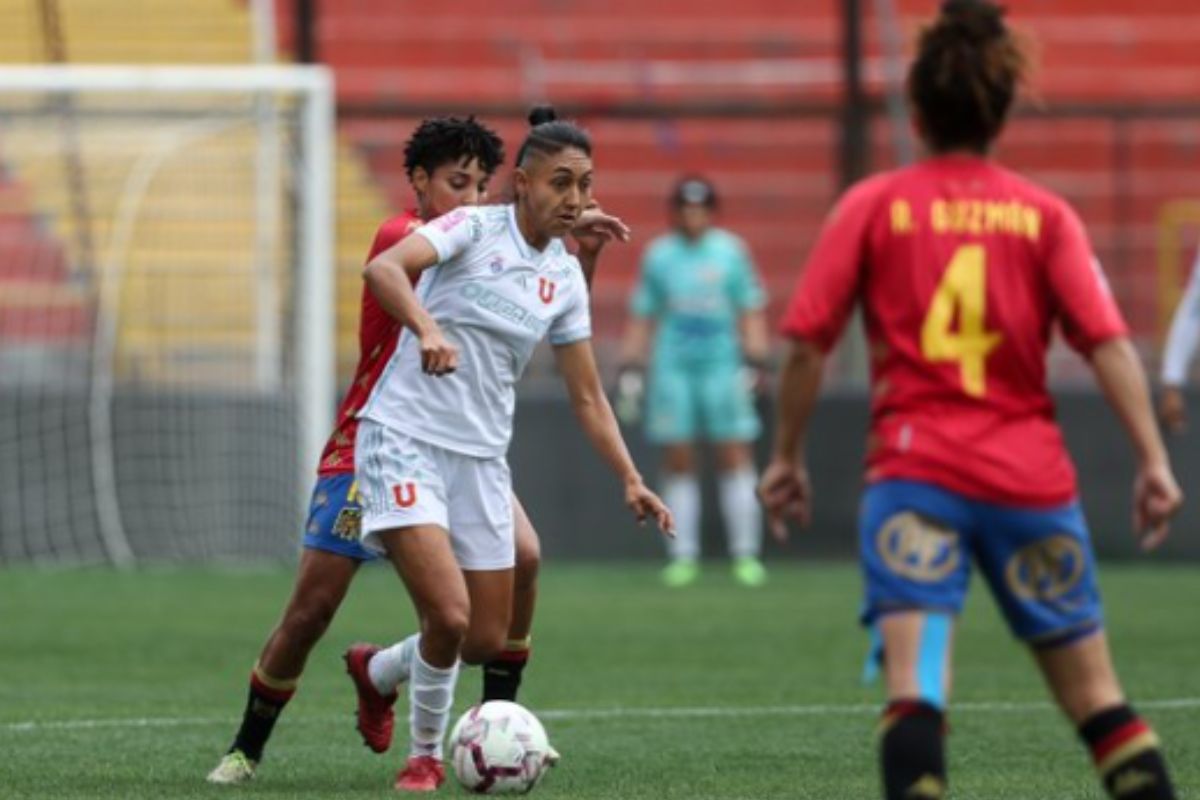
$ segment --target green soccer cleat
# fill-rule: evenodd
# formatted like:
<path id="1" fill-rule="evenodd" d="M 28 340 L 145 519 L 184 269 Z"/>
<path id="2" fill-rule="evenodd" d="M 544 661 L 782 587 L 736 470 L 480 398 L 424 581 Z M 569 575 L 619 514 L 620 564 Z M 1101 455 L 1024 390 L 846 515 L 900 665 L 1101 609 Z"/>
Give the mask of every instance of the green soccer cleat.
<path id="1" fill-rule="evenodd" d="M 249 758 L 240 750 L 235 749 L 224 756 L 218 764 L 208 775 L 206 779 L 208 783 L 224 785 L 234 785 L 248 782 L 254 777 L 257 763 Z"/>
<path id="2" fill-rule="evenodd" d="M 750 556 L 736 558 L 733 563 L 733 575 L 736 582 L 745 587 L 754 588 L 760 587 L 767 582 L 767 573 L 765 568 L 758 558 Z"/>
<path id="3" fill-rule="evenodd" d="M 695 560 L 674 560 L 665 567 L 661 574 L 661 579 L 664 585 L 669 588 L 682 588 L 694 583 L 700 576 L 700 566 Z"/>

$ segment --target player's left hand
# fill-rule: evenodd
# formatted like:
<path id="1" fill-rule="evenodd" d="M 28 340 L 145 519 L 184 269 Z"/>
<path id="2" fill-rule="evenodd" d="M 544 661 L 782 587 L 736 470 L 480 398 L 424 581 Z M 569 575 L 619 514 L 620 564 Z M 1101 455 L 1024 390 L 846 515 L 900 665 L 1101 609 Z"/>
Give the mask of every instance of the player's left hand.
<path id="1" fill-rule="evenodd" d="M 597 253 L 608 243 L 613 241 L 628 242 L 631 237 L 631 230 L 619 217 L 604 212 L 598 204 L 594 204 L 583 212 L 571 234 L 582 252 Z"/>
<path id="2" fill-rule="evenodd" d="M 758 488 L 758 496 L 765 509 L 769 528 L 774 538 L 780 542 L 786 541 L 788 534 L 787 521 L 795 521 L 805 528 L 811 523 L 812 495 L 807 469 L 804 463 L 775 458 L 769 464 L 761 477 Z"/>
<path id="3" fill-rule="evenodd" d="M 639 524 L 644 524 L 648 519 L 652 519 L 662 533 L 671 538 L 675 537 L 675 525 L 673 515 L 670 510 L 661 499 L 642 482 L 640 478 L 626 482 L 625 491 L 625 502 L 635 514 Z"/>
<path id="4" fill-rule="evenodd" d="M 1168 462 L 1145 465 L 1139 469 L 1134 486 L 1134 527 L 1142 550 L 1149 551 L 1159 547 L 1168 536 L 1170 519 L 1176 514 L 1183 502 L 1183 495 Z"/>

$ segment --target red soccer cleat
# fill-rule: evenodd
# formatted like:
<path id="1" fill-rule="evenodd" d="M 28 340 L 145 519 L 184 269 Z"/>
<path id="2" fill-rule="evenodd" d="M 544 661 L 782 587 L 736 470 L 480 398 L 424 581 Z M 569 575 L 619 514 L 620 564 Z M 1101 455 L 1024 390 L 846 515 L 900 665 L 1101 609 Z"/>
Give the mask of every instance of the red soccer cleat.
<path id="1" fill-rule="evenodd" d="M 441 760 L 432 756 L 410 756 L 405 766 L 397 775 L 394 786 L 397 791 L 414 792 L 431 792 L 437 790 L 445 780 L 445 773 L 443 764 Z"/>
<path id="2" fill-rule="evenodd" d="M 368 671 L 368 662 L 381 648 L 373 644 L 357 643 L 348 648 L 343 657 L 349 674 L 355 686 L 358 700 L 356 718 L 356 728 L 360 733 L 366 746 L 376 753 L 384 753 L 390 748 L 394 730 L 394 717 L 393 706 L 397 699 L 397 693 L 393 692 L 388 696 L 381 695 L 371 682 Z"/>

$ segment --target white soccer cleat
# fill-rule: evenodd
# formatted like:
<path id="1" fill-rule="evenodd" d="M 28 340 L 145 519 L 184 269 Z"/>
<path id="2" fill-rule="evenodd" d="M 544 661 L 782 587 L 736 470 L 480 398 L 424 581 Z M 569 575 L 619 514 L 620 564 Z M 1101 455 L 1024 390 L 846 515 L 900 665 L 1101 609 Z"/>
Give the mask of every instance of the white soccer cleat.
<path id="1" fill-rule="evenodd" d="M 246 756 L 241 750 L 235 750 L 223 756 L 218 764 L 208 775 L 206 779 L 210 784 L 233 785 L 245 783 L 251 780 L 254 776 L 257 764 Z"/>

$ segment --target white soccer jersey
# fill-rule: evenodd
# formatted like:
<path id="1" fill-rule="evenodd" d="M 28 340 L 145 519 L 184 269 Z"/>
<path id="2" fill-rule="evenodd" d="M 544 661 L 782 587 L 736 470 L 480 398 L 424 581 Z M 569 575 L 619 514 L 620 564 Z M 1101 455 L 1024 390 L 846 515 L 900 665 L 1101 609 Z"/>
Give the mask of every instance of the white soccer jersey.
<path id="1" fill-rule="evenodd" d="M 1163 357 L 1161 378 L 1164 385 L 1171 386 L 1183 386 L 1186 382 L 1190 367 L 1200 336 L 1200 253 L 1198 253 L 1187 287 L 1175 310 Z"/>
<path id="2" fill-rule="evenodd" d="M 527 244 L 518 229 L 513 205 L 460 208 L 413 232 L 427 239 L 438 253 L 438 264 L 424 272 L 416 290 L 422 305 L 436 321 L 449 341 L 459 348 L 459 368 L 452 374 L 436 378 L 422 372 L 419 340 L 407 329 L 360 415 L 446 450 L 482 458 L 504 456 L 511 438 L 516 386 L 537 344 L 548 335 L 552 344 L 563 345 L 591 337 L 588 291 L 579 263 L 556 238 L 540 253 Z"/>

